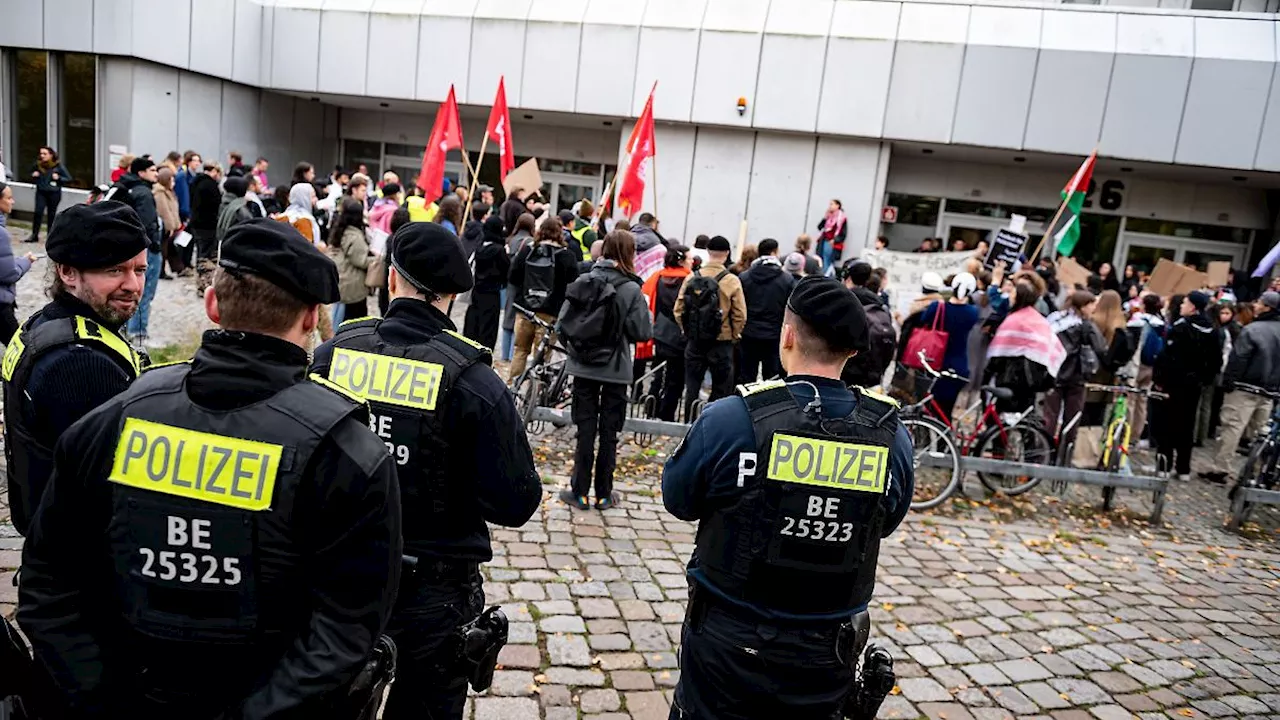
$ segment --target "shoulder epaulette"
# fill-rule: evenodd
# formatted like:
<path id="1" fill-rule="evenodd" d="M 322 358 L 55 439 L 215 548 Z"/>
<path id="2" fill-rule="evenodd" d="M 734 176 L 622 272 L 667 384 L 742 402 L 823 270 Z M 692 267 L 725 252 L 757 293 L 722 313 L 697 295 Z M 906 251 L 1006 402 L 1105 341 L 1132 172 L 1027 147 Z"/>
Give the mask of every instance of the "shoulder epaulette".
<path id="1" fill-rule="evenodd" d="M 367 402 L 356 394 L 341 386 L 316 373 L 311 373 L 308 378 L 318 385 L 327 389 L 357 405 L 367 407 Z"/>
<path id="2" fill-rule="evenodd" d="M 745 397 L 773 389 L 786 387 L 785 381 L 779 380 L 766 380 L 737 386 L 737 392 L 740 396 Z"/>

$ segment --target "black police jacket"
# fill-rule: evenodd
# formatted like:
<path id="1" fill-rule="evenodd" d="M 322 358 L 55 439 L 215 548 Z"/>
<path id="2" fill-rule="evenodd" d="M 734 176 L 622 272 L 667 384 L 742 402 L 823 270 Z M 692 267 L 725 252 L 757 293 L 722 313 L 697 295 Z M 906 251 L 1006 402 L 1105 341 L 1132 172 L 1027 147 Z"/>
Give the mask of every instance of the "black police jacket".
<path id="1" fill-rule="evenodd" d="M 335 698 L 343 697 L 391 615 L 401 564 L 400 511 L 395 469 L 378 440 L 367 430 L 365 407 L 352 397 L 305 380 L 306 354 L 296 345 L 261 335 L 211 330 L 192 363 L 150 370 L 131 388 L 70 428 L 56 448 L 53 475 L 25 546 L 18 621 L 76 717 L 328 718 Z"/>
<path id="2" fill-rule="evenodd" d="M 50 303 L 30 317 L 6 348 L 3 365 L 6 470 L 12 519 L 16 530 L 26 535 L 52 468 L 52 455 L 55 442 L 75 421 L 129 386 L 139 372 L 140 357 L 118 333 L 119 326 L 105 322 L 90 306 L 69 294 L 61 293 Z"/>
<path id="3" fill-rule="evenodd" d="M 316 349 L 312 371 L 371 400 L 371 426 L 398 462 L 404 501 L 405 554 L 441 560 L 481 563 L 493 558 L 486 521 L 509 527 L 520 527 L 534 514 L 542 497 L 542 488 L 522 422 L 518 416 L 510 392 L 489 366 L 489 353 L 454 332 L 455 326 L 443 313 L 421 300 L 403 298 L 392 301 L 384 319 L 343 324 L 334 338 Z M 362 359 L 361 353 L 372 353 L 380 357 Z M 345 348 L 342 359 L 334 353 Z"/>

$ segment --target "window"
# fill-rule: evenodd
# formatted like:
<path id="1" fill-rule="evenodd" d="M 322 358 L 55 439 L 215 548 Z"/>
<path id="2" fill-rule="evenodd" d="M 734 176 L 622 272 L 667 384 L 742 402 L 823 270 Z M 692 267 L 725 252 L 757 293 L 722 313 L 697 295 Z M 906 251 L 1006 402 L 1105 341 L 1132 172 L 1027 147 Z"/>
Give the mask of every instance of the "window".
<path id="1" fill-rule="evenodd" d="M 1018 214 L 1027 218 L 1030 223 L 1047 223 L 1054 214 L 1055 210 L 1051 208 L 1038 208 L 1025 206 L 1007 205 L 948 199 L 946 209 L 948 213 L 970 214 L 999 219 L 1007 219 L 1013 214 Z"/>
<path id="2" fill-rule="evenodd" d="M 371 177 L 376 183 L 381 177 L 382 144 L 378 142 L 347 140 L 344 143 L 344 154 L 343 165 L 353 172 L 357 171 L 360 165 L 365 165 Z"/>
<path id="3" fill-rule="evenodd" d="M 1195 10 L 1218 11 L 1234 11 L 1234 0 L 1190 0 L 1190 9 Z"/>
<path id="4" fill-rule="evenodd" d="M 1247 243 L 1251 241 L 1253 232 L 1249 229 L 1161 220 L 1155 219 L 1129 217 L 1126 223 L 1126 232 L 1131 232 L 1234 243 Z"/>
<path id="5" fill-rule="evenodd" d="M 40 51 L 17 51 L 15 73 L 16 109 L 16 133 L 17 145 L 9 159 L 15 177 L 30 182 L 30 166 L 37 161 L 39 147 L 47 143 L 48 54 Z"/>
<path id="6" fill-rule="evenodd" d="M 96 64 L 94 55 L 69 53 L 62 56 L 61 113 L 60 155 L 63 162 L 73 179 L 67 186 L 88 189 L 94 180 L 95 152 Z"/>

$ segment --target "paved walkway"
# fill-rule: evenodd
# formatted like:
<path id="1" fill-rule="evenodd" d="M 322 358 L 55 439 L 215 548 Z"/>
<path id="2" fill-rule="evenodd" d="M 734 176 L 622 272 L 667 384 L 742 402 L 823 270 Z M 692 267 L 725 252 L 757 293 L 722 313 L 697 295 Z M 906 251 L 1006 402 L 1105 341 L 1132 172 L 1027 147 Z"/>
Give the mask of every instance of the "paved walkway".
<path id="1" fill-rule="evenodd" d="M 1280 550 L 1275 509 L 1255 512 L 1256 525 L 1243 535 L 1224 533 L 1225 490 L 1194 482 L 1173 485 L 1162 527 L 1146 526 L 1145 495 L 1120 493 L 1121 510 L 1104 515 L 1090 507 L 1098 498 L 1075 490 L 1063 500 L 1039 490 L 1014 500 L 983 498 L 976 493 L 930 515 L 913 514 L 883 546 L 873 611 L 873 639 L 889 648 L 897 660 L 898 688 L 882 709 L 881 718 L 1110 720 L 1124 718 L 1280 717 Z M 552 497 L 566 483 L 572 460 L 572 429 L 547 430 L 532 437 L 547 493 L 540 511 L 520 530 L 493 529 L 495 560 L 484 567 L 489 603 L 502 604 L 513 624 L 492 689 L 468 702 L 467 720 L 665 719 L 677 676 L 677 646 L 687 593 L 683 571 L 697 529 L 666 514 L 660 495 L 660 465 L 675 444 L 665 440 L 645 449 L 628 440 L 620 457 L 617 486 L 626 496 L 619 508 L 604 512 L 570 510 Z M 10 582 L 21 544 L 2 511 L 0 523 L 0 612 L 11 617 L 17 595 Z M 162 286 L 160 299 L 174 297 L 177 312 L 193 313 L 192 306 Z"/>

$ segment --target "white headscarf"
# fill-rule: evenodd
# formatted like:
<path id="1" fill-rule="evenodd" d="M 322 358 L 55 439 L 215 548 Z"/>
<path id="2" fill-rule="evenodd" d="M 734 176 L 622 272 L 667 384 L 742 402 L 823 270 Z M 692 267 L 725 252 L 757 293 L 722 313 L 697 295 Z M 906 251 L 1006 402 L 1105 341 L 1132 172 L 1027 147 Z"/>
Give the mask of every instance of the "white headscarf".
<path id="1" fill-rule="evenodd" d="M 308 239 L 313 243 L 319 242 L 318 229 L 313 212 L 313 199 L 315 195 L 314 187 L 309 183 L 299 183 L 292 186 L 289 195 L 289 205 L 282 214 L 296 227 L 300 219 L 307 219 L 312 232 Z"/>

